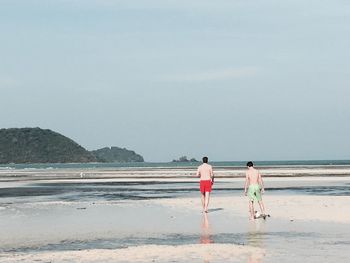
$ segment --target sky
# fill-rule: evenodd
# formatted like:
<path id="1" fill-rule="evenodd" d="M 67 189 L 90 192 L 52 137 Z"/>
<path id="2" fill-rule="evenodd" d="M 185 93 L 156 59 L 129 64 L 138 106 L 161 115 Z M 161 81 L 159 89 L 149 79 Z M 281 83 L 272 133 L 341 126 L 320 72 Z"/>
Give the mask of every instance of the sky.
<path id="1" fill-rule="evenodd" d="M 119 0 L 0 0 L 0 128 L 25 127 L 39 127 L 56 131 L 74 140 L 89 150 L 110 146 L 125 147 L 143 155 L 147 162 L 166 162 L 184 155 L 199 159 L 205 155 L 216 161 L 350 159 L 350 2 L 346 0 L 216 0 Z"/>

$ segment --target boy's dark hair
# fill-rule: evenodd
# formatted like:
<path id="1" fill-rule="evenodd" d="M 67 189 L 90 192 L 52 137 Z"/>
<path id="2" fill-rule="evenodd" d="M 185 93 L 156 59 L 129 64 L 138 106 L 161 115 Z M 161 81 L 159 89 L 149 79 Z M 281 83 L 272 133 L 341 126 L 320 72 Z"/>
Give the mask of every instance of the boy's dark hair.
<path id="1" fill-rule="evenodd" d="M 208 163 L 208 156 L 207 158 L 206 156 L 202 158 L 203 163 Z"/>
<path id="2" fill-rule="evenodd" d="M 253 167 L 253 163 L 254 162 L 250 161 L 248 162 L 247 163 L 248 168 L 249 167 Z"/>

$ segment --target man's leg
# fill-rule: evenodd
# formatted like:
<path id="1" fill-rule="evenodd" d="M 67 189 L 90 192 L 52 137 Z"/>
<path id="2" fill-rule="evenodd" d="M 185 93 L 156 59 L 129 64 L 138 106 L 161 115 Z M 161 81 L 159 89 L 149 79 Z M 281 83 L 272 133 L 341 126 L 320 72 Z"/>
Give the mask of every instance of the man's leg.
<path id="1" fill-rule="evenodd" d="M 249 199 L 249 208 L 250 216 L 250 220 L 253 220 L 254 218 L 254 208 L 253 201 L 250 201 Z"/>
<path id="2" fill-rule="evenodd" d="M 203 213 L 205 210 L 205 192 L 201 193 L 201 198 Z"/>
<path id="3" fill-rule="evenodd" d="M 210 195 L 210 192 L 205 192 L 205 204 L 204 211 L 207 212 L 208 212 L 208 208 Z"/>
<path id="4" fill-rule="evenodd" d="M 262 201 L 258 201 L 260 207 L 261 213 L 265 215 L 265 209 L 263 201 L 261 200 Z"/>

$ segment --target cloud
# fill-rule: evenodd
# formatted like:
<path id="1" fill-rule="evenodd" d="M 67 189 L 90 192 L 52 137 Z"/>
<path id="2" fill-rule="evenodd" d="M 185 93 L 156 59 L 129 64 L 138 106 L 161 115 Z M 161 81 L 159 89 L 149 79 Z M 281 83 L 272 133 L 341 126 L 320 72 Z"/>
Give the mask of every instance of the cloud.
<path id="1" fill-rule="evenodd" d="M 163 76 L 160 80 L 167 81 L 192 82 L 213 81 L 228 80 L 233 79 L 250 77 L 256 75 L 258 69 L 254 68 L 227 68 L 227 69 L 207 71 L 204 72 L 188 73 L 173 75 Z"/>
<path id="2" fill-rule="evenodd" d="M 0 89 L 13 88 L 19 86 L 20 82 L 17 80 L 13 78 L 6 76 L 0 76 Z"/>

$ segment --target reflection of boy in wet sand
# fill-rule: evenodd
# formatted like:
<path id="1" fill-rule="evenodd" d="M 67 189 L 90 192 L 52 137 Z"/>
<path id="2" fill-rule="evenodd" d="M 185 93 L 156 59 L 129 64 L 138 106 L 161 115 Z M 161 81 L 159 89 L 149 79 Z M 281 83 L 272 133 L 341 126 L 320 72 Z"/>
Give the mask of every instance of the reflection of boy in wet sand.
<path id="1" fill-rule="evenodd" d="M 245 195 L 249 197 L 249 204 L 250 220 L 254 220 L 254 201 L 258 201 L 262 215 L 265 215 L 265 210 L 261 194 L 264 193 L 264 186 L 263 181 L 261 175 L 258 170 L 253 167 L 253 163 L 252 162 L 248 162 L 247 164 L 248 170 L 246 173 L 245 189 L 244 191 Z"/>
<path id="2" fill-rule="evenodd" d="M 214 177 L 213 172 L 212 166 L 208 164 L 208 157 L 203 157 L 203 164 L 199 166 L 196 173 L 197 177 L 200 177 L 200 186 L 201 198 L 203 209 L 203 210 L 206 214 L 208 211 L 209 200 L 211 189 L 212 191 L 213 177 Z"/>
<path id="3" fill-rule="evenodd" d="M 253 250 L 249 253 L 248 258 L 248 263 L 261 263 L 264 257 L 265 257 L 264 246 L 263 239 L 264 241 L 264 234 L 266 233 L 265 228 L 265 222 L 263 221 L 251 221 L 249 227 L 247 234 L 247 245 L 253 247 L 261 248 L 263 250 Z"/>

